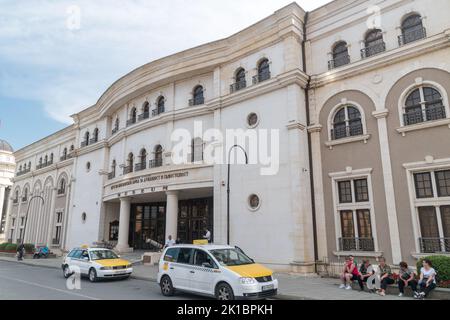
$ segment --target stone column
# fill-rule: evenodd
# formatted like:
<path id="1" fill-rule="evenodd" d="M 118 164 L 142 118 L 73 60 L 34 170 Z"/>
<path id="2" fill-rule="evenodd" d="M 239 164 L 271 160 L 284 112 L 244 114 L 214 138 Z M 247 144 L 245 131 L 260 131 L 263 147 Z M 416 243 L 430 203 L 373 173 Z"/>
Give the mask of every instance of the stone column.
<path id="1" fill-rule="evenodd" d="M 57 194 L 57 188 L 53 187 L 51 187 L 49 191 L 50 191 L 50 202 L 51 200 L 50 208 L 48 224 L 47 229 L 46 245 L 50 248 L 52 246 L 53 242 L 52 235 L 55 218 L 55 205 Z"/>
<path id="2" fill-rule="evenodd" d="M 379 139 L 381 154 L 383 173 L 387 211 L 389 226 L 389 231 L 391 243 L 393 264 L 399 264 L 402 260 L 398 220 L 396 208 L 396 204 L 394 188 L 392 168 L 387 127 L 387 117 L 390 113 L 386 108 L 373 112 L 373 116 L 377 119 L 379 135 Z"/>
<path id="3" fill-rule="evenodd" d="M 178 191 L 168 191 L 167 193 L 166 191 L 167 198 L 166 221 L 166 240 L 170 234 L 175 241 L 177 239 L 178 217 Z"/>
<path id="4" fill-rule="evenodd" d="M 131 198 L 125 197 L 120 199 L 120 215 L 119 228 L 118 243 L 116 249 L 120 252 L 131 252 L 134 250 L 129 247 L 129 232 L 131 204 Z"/>

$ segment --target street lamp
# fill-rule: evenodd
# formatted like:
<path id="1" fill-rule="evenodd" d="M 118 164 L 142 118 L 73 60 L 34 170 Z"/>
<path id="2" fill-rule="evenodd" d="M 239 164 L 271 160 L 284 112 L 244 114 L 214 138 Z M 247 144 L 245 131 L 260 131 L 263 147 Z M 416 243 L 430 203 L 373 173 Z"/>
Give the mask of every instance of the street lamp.
<path id="1" fill-rule="evenodd" d="M 231 153 L 233 149 L 237 148 L 241 149 L 244 153 L 245 154 L 246 164 L 248 164 L 248 157 L 247 153 L 244 148 L 238 145 L 233 145 L 230 149 L 228 153 L 228 163 L 227 184 L 227 244 L 230 245 L 230 181 L 231 157 Z"/>
<path id="2" fill-rule="evenodd" d="M 43 197 L 39 195 L 37 195 L 32 197 L 31 197 L 29 201 L 26 215 L 25 220 L 24 228 L 23 231 L 23 235 L 21 241 L 21 243 L 23 246 L 26 233 L 26 229 L 28 217 L 29 211 L 32 201 L 33 200 L 37 198 L 41 199 L 42 201 L 42 205 L 44 205 L 45 201 Z"/>

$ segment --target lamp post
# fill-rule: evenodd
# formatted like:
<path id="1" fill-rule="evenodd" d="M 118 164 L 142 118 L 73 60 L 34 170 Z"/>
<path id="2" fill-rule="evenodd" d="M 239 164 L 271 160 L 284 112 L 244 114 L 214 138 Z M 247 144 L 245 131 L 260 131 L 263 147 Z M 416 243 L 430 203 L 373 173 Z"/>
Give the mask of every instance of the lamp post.
<path id="1" fill-rule="evenodd" d="M 26 233 L 26 229 L 28 217 L 29 212 L 32 201 L 33 200 L 37 198 L 42 200 L 42 205 L 44 205 L 45 201 L 43 197 L 39 195 L 38 195 L 31 197 L 29 201 L 26 215 L 25 220 L 24 228 L 23 231 L 23 235 L 21 241 L 21 243 L 23 246 Z"/>
<path id="2" fill-rule="evenodd" d="M 247 153 L 244 148 L 238 145 L 233 145 L 230 149 L 228 153 L 228 165 L 227 170 L 228 168 L 227 177 L 227 244 L 230 245 L 230 182 L 231 156 L 231 152 L 236 148 L 237 148 L 241 149 L 244 153 L 246 161 L 246 164 L 248 164 L 248 157 Z"/>

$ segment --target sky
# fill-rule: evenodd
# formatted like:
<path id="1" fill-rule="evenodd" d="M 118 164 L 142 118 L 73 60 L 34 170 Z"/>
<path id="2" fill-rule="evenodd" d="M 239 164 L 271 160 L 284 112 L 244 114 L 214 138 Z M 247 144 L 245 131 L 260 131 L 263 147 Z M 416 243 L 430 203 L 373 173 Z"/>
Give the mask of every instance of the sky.
<path id="1" fill-rule="evenodd" d="M 71 123 L 71 115 L 95 104 L 104 91 L 115 81 L 135 68 L 154 60 L 180 51 L 229 36 L 270 15 L 275 11 L 292 2 L 291 0 L 74 0 L 0 0 L 0 139 L 5 139 L 17 150 L 65 127 Z M 331 0 L 297 0 L 305 10 L 313 10 Z"/>

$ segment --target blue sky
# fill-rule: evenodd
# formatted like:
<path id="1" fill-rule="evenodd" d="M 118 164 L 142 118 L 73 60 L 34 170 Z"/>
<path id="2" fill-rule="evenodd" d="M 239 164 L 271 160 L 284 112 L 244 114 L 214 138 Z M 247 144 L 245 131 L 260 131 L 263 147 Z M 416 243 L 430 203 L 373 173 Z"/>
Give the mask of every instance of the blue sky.
<path id="1" fill-rule="evenodd" d="M 25 1 L 9 0 L 0 0 L 0 138 L 9 141 L 16 150 L 63 128 L 71 123 L 70 115 L 93 105 L 110 84 L 133 69 L 158 58 L 198 45 L 228 36 L 258 21 L 293 1 L 291 0 L 196 0 L 192 1 L 180 0 L 29 0 Z M 300 0 L 296 1 L 307 10 L 312 10 L 330 0 Z"/>

